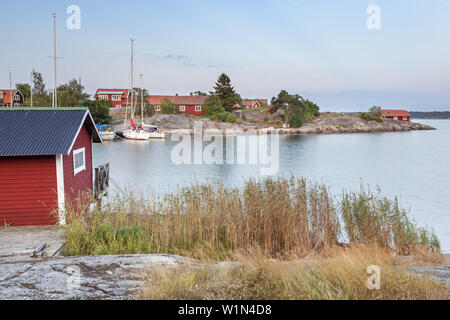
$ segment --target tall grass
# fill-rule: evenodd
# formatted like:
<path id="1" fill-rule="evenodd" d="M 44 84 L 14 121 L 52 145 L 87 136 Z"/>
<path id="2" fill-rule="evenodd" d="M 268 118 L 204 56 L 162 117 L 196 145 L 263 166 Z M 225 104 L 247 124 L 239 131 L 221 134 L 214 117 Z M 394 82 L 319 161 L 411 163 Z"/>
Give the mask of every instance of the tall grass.
<path id="1" fill-rule="evenodd" d="M 145 283 L 140 294 L 140 299 L 162 299 L 179 300 L 194 299 L 241 300 L 292 299 L 296 300 L 337 299 L 353 300 L 358 299 L 450 299 L 449 287 L 425 277 L 419 277 L 404 270 L 393 267 L 393 258 L 389 251 L 373 246 L 358 245 L 350 248 L 341 248 L 325 249 L 319 254 L 314 254 L 305 259 L 294 257 L 287 261 L 272 259 L 257 251 L 249 254 L 235 256 L 236 260 L 242 261 L 241 266 L 234 265 L 228 268 L 208 263 L 201 267 L 153 269 L 147 273 Z M 371 265 L 380 266 L 380 289 L 371 291 L 367 286 L 368 275 L 365 270 Z"/>
<path id="2" fill-rule="evenodd" d="M 197 258 L 228 259 L 237 251 L 257 248 L 266 255 L 273 257 L 304 256 L 316 250 L 337 247 L 340 239 L 348 239 L 352 243 L 371 244 L 390 249 L 399 254 L 404 254 L 419 246 L 438 251 L 439 243 L 433 234 L 417 227 L 408 218 L 406 212 L 398 207 L 398 203 L 364 191 L 357 193 L 344 193 L 341 200 L 334 200 L 325 185 L 292 177 L 288 179 L 282 178 L 252 179 L 245 181 L 243 188 L 225 187 L 221 182 L 216 181 L 179 188 L 176 192 L 146 198 L 133 194 L 125 199 L 118 196 L 112 199 L 105 205 L 81 214 L 75 210 L 68 209 L 66 213 L 70 222 L 65 231 L 66 244 L 65 255 L 129 254 L 134 253 L 159 253 L 180 254 Z"/>

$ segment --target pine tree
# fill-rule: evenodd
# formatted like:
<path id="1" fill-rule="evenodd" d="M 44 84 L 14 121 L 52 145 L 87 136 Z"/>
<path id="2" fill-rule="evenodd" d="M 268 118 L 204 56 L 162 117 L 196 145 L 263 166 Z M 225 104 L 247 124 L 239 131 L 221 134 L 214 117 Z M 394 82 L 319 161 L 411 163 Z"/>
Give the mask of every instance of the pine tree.
<path id="1" fill-rule="evenodd" d="M 223 72 L 219 77 L 217 81 L 214 86 L 215 92 L 211 94 L 219 97 L 225 110 L 230 112 L 233 110 L 233 106 L 238 102 L 237 95 L 233 87 L 232 87 L 230 78 Z"/>

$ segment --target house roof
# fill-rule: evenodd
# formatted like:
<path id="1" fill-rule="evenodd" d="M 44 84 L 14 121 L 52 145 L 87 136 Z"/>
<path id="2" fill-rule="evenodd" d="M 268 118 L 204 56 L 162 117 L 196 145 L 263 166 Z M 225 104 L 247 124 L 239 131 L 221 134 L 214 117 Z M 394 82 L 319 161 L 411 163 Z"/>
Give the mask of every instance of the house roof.
<path id="1" fill-rule="evenodd" d="M 107 95 L 116 94 L 120 94 L 122 99 L 127 97 L 129 93 L 129 89 L 115 89 L 117 88 L 111 89 L 103 88 L 99 88 L 98 90 L 97 88 L 95 95 L 94 93 L 94 98 L 98 98 L 96 97 L 100 94 L 109 94 Z"/>
<path id="2" fill-rule="evenodd" d="M 263 103 L 267 105 L 268 105 L 268 99 L 254 98 L 256 99 L 244 99 L 244 103 L 246 101 L 251 101 L 249 102 L 254 101 L 252 102 L 258 101 Z"/>
<path id="3" fill-rule="evenodd" d="M 382 110 L 381 111 L 384 117 L 385 116 L 411 116 L 409 112 L 405 110 L 388 110 L 384 109 Z"/>
<path id="4" fill-rule="evenodd" d="M 0 96 L 3 96 L 3 100 L 2 98 L 4 105 L 5 103 L 9 103 L 11 102 L 10 97 L 10 90 L 8 89 L 0 89 Z M 13 97 L 16 92 L 17 92 L 21 94 L 20 91 L 13 89 L 11 89 Z"/>
<path id="5" fill-rule="evenodd" d="M 252 107 L 253 105 L 254 104 L 258 102 L 259 105 L 262 106 L 261 103 L 268 105 L 268 100 L 266 99 L 245 99 L 242 103 L 243 106 L 246 107 Z"/>
<path id="6" fill-rule="evenodd" d="M 163 101 L 165 98 L 170 100 L 173 103 L 179 105 L 203 105 L 209 97 L 205 96 L 197 96 L 191 95 L 187 96 L 173 95 L 149 95 L 147 98 L 148 102 L 152 105 L 159 105 L 163 104 Z"/>
<path id="7" fill-rule="evenodd" d="M 103 142 L 95 126 L 94 120 L 87 108 L 73 107 L 61 108 L 13 107 L 5 108 L 0 108 L 0 156 L 21 156 L 42 155 L 69 154 L 78 135 L 81 129 L 83 124 L 86 124 L 93 137 L 93 142 Z"/>

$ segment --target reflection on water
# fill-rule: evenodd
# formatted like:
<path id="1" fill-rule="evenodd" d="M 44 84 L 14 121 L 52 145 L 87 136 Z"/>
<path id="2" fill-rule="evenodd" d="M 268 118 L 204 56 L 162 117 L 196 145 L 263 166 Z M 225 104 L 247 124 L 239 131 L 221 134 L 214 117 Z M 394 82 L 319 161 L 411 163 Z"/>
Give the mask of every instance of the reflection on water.
<path id="1" fill-rule="evenodd" d="M 383 193 L 391 197 L 398 196 L 402 205 L 407 208 L 411 208 L 411 213 L 417 222 L 434 228 L 441 240 L 443 249 L 450 252 L 450 121 L 442 120 L 422 121 L 439 129 L 435 131 L 421 131 L 390 133 L 303 136 L 280 136 L 279 176 L 295 175 L 326 183 L 334 194 L 338 195 L 343 189 L 358 190 L 361 181 L 374 187 L 380 186 Z M 239 186 L 245 178 L 260 176 L 261 165 L 232 165 L 228 164 L 212 165 L 174 165 L 171 160 L 172 149 L 177 143 L 166 140 L 138 141 L 123 140 L 94 146 L 94 166 L 106 162 L 111 162 L 111 176 L 124 187 L 129 187 L 135 190 L 152 190 L 158 192 L 164 192 L 175 189 L 177 185 L 189 184 L 195 180 L 201 182 L 207 179 L 220 179 L 227 185 Z"/>

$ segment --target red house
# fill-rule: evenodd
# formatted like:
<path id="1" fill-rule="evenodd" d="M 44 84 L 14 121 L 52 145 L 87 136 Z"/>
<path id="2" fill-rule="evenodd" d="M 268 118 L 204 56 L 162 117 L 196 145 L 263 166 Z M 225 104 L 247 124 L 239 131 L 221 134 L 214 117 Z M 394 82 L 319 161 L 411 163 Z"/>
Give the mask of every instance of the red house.
<path id="1" fill-rule="evenodd" d="M 1 89 L 0 90 L 0 107 L 16 107 L 22 105 L 24 101 L 24 98 L 21 92 L 17 90 Z M 13 97 L 11 104 L 11 93 Z"/>
<path id="2" fill-rule="evenodd" d="M 387 119 L 405 121 L 409 121 L 411 120 L 411 116 L 409 112 L 405 110 L 381 110 L 383 119 Z"/>
<path id="3" fill-rule="evenodd" d="M 107 100 L 111 101 L 114 107 L 122 107 L 130 104 L 130 101 L 128 101 L 129 89 L 97 89 L 96 92 L 93 97 L 97 100 Z"/>
<path id="4" fill-rule="evenodd" d="M 95 124 L 87 108 L 26 108 L 0 108 L 0 224 L 17 226 L 26 225 L 48 225 L 58 223 L 65 224 L 64 210 L 67 203 L 71 202 L 81 194 L 93 190 L 92 149 L 93 143 L 101 143 L 102 139 L 96 129 Z"/>
<path id="5" fill-rule="evenodd" d="M 266 99 L 245 99 L 242 104 L 243 108 L 248 108 L 253 109 L 260 108 L 265 105 L 267 106 L 268 104 L 268 100 Z"/>
<path id="6" fill-rule="evenodd" d="M 203 106 L 208 98 L 207 96 L 194 96 L 192 93 L 188 96 L 181 96 L 177 94 L 175 96 L 165 95 L 150 95 L 147 99 L 149 104 L 153 105 L 156 113 L 161 113 L 161 105 L 164 104 L 164 99 L 168 99 L 170 101 L 175 104 L 176 113 L 184 113 L 194 115 L 204 115 L 205 113 L 203 109 Z"/>

